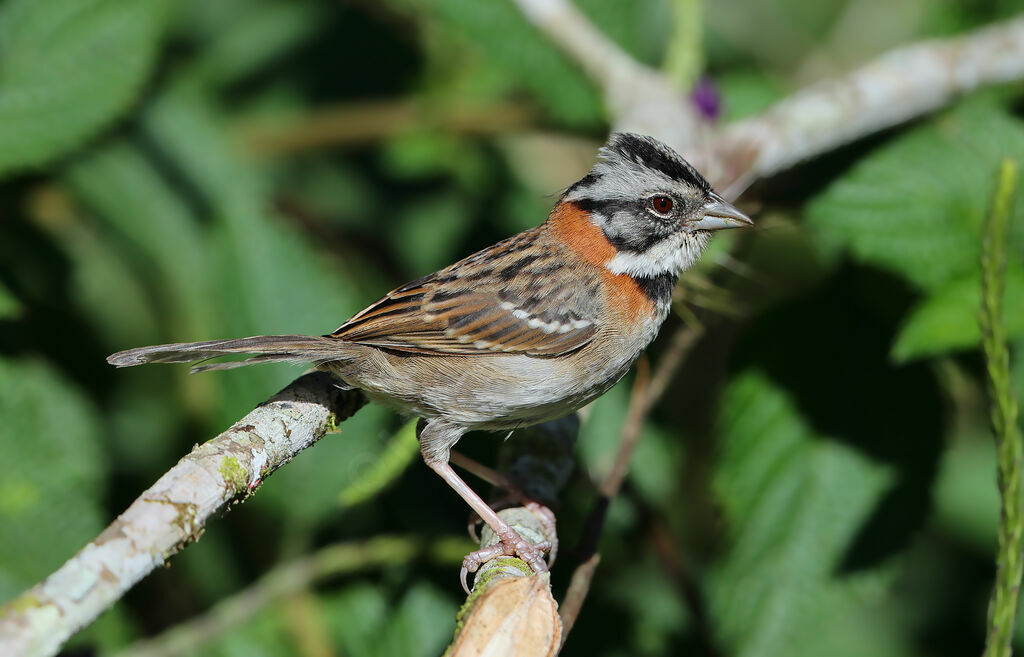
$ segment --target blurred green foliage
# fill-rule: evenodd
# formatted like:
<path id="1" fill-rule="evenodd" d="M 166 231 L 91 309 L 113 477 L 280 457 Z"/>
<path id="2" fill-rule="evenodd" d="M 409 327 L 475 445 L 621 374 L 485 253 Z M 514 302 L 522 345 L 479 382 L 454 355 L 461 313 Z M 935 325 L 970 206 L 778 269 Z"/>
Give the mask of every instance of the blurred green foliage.
<path id="1" fill-rule="evenodd" d="M 316 0 L 7 0 L 0 4 L 0 448 L 0 599 L 10 598 L 60 565 L 195 443 L 215 434 L 300 373 L 301 366 L 269 366 L 190 377 L 181 366 L 112 371 L 102 359 L 112 351 L 144 344 L 269 333 L 326 333 L 383 292 L 541 220 L 559 189 L 585 172 L 609 125 L 599 90 L 505 0 L 410 0 L 327 2 Z M 954 655 L 981 651 L 998 515 L 978 329 L 980 229 L 1001 157 L 1024 159 L 1021 85 L 1010 85 L 758 183 L 747 195 L 760 229 L 719 239 L 685 283 L 669 330 L 694 317 L 708 328 L 645 427 L 625 489 L 609 510 L 597 580 L 565 650 L 566 655 Z M 329 544 L 397 533 L 429 537 L 459 534 L 466 512 L 461 502 L 417 462 L 409 426 L 388 410 L 370 406 L 293 462 L 74 641 L 110 654 L 205 612 L 277 566 Z M 883 49 L 921 38 L 956 34 L 1021 10 L 1015 0 L 788 0 L 779 3 L 703 2 L 706 76 L 721 96 L 723 121 L 754 114 L 808 81 L 847 69 Z M 447 644 L 460 596 L 455 563 L 425 559 L 317 581 L 299 596 L 280 600 L 209 642 L 203 654 L 435 655 Z M 578 445 L 579 465 L 558 511 L 563 546 L 573 546 L 614 453 L 632 382 L 630 377 L 587 409 Z M 639 60 L 660 68 L 673 37 L 672 0 L 577 2 L 608 36 Z M 1024 205 L 1013 216 L 1006 305 L 1015 386 L 1024 391 Z M 492 464 L 498 438 L 473 435 L 459 446 Z M 572 566 L 568 548 L 553 573 L 556 592 L 563 592 Z"/>

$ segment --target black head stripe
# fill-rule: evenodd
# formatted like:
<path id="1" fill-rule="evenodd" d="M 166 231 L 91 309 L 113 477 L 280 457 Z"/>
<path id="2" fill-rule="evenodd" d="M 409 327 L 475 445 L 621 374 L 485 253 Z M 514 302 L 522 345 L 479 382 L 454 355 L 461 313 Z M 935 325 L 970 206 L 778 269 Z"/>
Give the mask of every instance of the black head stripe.
<path id="1" fill-rule="evenodd" d="M 652 139 L 631 133 L 615 133 L 609 143 L 607 148 L 625 158 L 662 173 L 674 180 L 685 183 L 707 192 L 711 191 L 711 186 L 703 176 L 672 149 Z"/>
<path id="2" fill-rule="evenodd" d="M 588 188 L 599 182 L 601 175 L 591 172 L 567 188 L 563 194 L 563 196 L 578 190 Z"/>

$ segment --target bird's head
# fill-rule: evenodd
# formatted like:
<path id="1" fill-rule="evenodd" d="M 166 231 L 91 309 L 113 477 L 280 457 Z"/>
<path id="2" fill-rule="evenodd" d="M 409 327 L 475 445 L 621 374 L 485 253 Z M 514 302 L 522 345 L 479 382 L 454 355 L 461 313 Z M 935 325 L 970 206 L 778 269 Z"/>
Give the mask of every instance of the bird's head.
<path id="1" fill-rule="evenodd" d="M 589 221 L 600 230 L 617 253 L 604 265 L 615 274 L 625 273 L 635 277 L 677 275 L 694 263 L 709 240 L 711 231 L 753 225 L 751 219 L 713 191 L 705 178 L 670 147 L 650 137 L 629 133 L 614 133 L 599 153 L 599 160 L 586 176 L 568 188 L 559 203 L 570 203 L 588 214 Z"/>

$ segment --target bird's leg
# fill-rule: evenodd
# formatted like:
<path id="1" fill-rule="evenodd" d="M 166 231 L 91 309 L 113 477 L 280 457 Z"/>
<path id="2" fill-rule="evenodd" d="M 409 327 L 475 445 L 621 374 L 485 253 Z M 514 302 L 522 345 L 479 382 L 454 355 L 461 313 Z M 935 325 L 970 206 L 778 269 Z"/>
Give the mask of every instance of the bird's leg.
<path id="1" fill-rule="evenodd" d="M 547 506 L 533 500 L 524 493 L 522 489 L 505 474 L 487 466 L 457 451 L 450 451 L 450 462 L 486 482 L 505 491 L 506 495 L 493 504 L 488 505 L 493 509 L 506 508 L 506 505 L 520 505 L 526 507 L 537 516 L 545 530 L 545 534 L 552 537 L 556 536 L 555 529 L 555 515 Z M 482 521 L 479 516 L 471 514 L 471 518 L 467 529 L 472 539 L 478 542 L 479 538 L 475 530 L 476 523 Z M 552 545 L 548 555 L 548 566 L 553 565 L 557 548 L 557 542 Z"/>
<path id="2" fill-rule="evenodd" d="M 509 477 L 498 471 L 483 464 L 478 461 L 455 450 L 451 450 L 449 456 L 450 463 L 472 474 L 492 486 L 506 491 L 507 495 L 496 503 L 490 503 L 491 508 L 497 510 L 504 508 L 503 504 L 507 501 L 521 498 L 525 500 L 525 496 Z M 478 515 L 471 511 L 467 525 L 467 533 L 474 542 L 479 542 L 480 538 L 476 530 L 476 524 L 483 521 Z"/>
<path id="3" fill-rule="evenodd" d="M 462 577 L 464 588 L 466 572 L 475 572 L 481 564 L 502 555 L 517 556 L 527 563 L 536 573 L 548 570 L 542 552 L 550 547 L 544 543 L 537 545 L 529 543 L 514 530 L 481 498 L 458 476 L 449 463 L 450 450 L 464 432 L 463 428 L 441 420 L 421 421 L 416 425 L 424 462 L 450 485 L 495 533 L 500 542 L 495 546 L 470 553 L 463 561 Z"/>

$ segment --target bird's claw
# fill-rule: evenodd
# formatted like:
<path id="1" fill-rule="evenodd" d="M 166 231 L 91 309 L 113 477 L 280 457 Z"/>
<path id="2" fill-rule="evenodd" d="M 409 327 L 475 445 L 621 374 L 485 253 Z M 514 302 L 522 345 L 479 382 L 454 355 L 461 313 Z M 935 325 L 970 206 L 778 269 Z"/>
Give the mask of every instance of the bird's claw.
<path id="1" fill-rule="evenodd" d="M 465 556 L 460 573 L 460 580 L 465 592 L 469 594 L 468 573 L 475 573 L 484 564 L 501 556 L 515 556 L 525 561 L 535 573 L 547 572 L 549 566 L 542 555 L 552 549 L 552 543 L 547 540 L 534 544 L 527 541 L 521 537 L 514 530 L 510 530 L 510 535 L 502 538 L 498 543 L 472 552 Z"/>

